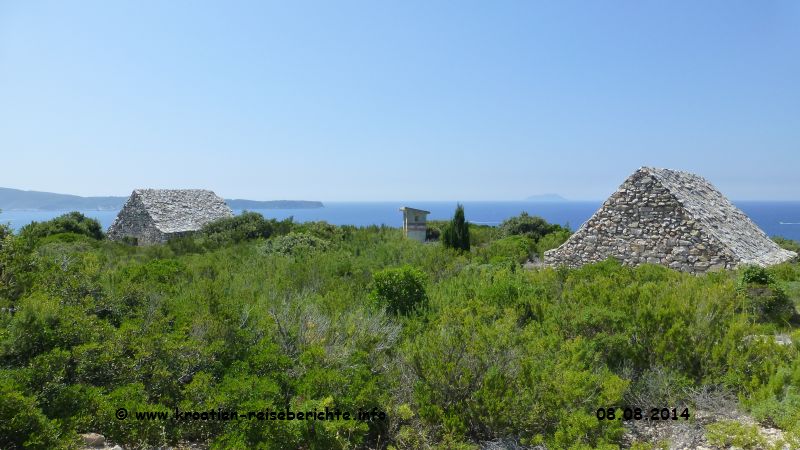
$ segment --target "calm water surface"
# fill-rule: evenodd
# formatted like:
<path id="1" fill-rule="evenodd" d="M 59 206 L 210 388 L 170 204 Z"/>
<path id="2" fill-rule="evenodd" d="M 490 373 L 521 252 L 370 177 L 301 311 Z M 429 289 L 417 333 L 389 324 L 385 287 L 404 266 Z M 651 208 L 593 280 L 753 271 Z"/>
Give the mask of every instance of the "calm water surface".
<path id="1" fill-rule="evenodd" d="M 310 209 L 278 209 L 254 210 L 269 218 L 283 219 L 291 216 L 298 222 L 323 220 L 333 224 L 362 226 L 375 225 L 401 226 L 402 214 L 397 210 L 404 205 L 431 211 L 430 220 L 450 219 L 457 202 L 327 202 L 324 208 Z M 573 231 L 589 218 L 600 206 L 601 202 L 563 202 L 552 203 L 530 202 L 477 202 L 463 202 L 467 220 L 476 223 L 497 225 L 507 218 L 517 215 L 524 211 L 532 215 L 539 215 L 550 222 L 569 226 Z M 781 236 L 800 241 L 800 202 L 742 202 L 735 203 L 741 209 L 770 236 Z M 46 221 L 67 211 L 2 211 L 0 215 L 0 223 L 10 223 L 14 230 L 33 221 Z M 80 211 L 86 215 L 95 218 L 106 228 L 111 224 L 119 211 Z"/>

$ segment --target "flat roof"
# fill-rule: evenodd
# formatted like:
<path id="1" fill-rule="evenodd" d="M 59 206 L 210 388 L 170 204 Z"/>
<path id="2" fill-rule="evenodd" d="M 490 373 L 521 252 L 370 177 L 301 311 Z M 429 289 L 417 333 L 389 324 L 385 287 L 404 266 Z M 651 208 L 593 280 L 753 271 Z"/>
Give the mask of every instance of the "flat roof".
<path id="1" fill-rule="evenodd" d="M 404 212 L 406 211 L 415 212 L 426 214 L 430 214 L 430 211 L 423 210 L 404 206 L 399 209 Z"/>

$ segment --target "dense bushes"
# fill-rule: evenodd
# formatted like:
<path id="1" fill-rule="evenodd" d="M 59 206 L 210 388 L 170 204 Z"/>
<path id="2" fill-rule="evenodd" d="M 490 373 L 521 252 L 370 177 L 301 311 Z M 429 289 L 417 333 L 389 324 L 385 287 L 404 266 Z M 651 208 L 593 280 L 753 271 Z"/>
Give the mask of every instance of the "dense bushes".
<path id="1" fill-rule="evenodd" d="M 370 295 L 371 300 L 381 307 L 385 307 L 388 312 L 394 314 L 407 314 L 422 306 L 427 299 L 425 288 L 426 275 L 418 269 L 408 266 L 399 268 L 391 268 L 376 272 L 373 276 L 373 285 Z"/>
<path id="2" fill-rule="evenodd" d="M 296 233 L 292 232 L 287 235 L 274 238 L 265 244 L 264 249 L 265 253 L 273 253 L 285 255 L 289 255 L 303 253 L 308 253 L 314 251 L 324 251 L 330 246 L 329 242 L 311 234 L 303 233 Z"/>
<path id="3" fill-rule="evenodd" d="M 463 448 L 497 440 L 556 448 L 617 448 L 623 427 L 619 421 L 597 421 L 597 408 L 640 402 L 646 406 L 709 407 L 695 402 L 694 391 L 723 392 L 735 398 L 759 420 L 796 432 L 800 417 L 800 333 L 782 309 L 800 296 L 793 286 L 800 281 L 798 264 L 694 276 L 651 265 L 631 269 L 611 260 L 574 270 L 522 270 L 519 265 L 531 252 L 542 250 L 526 232 L 497 238 L 495 228 L 478 228 L 482 245 L 471 252 L 455 252 L 436 244 L 422 244 L 403 238 L 399 229 L 384 227 L 338 227 L 323 223 L 293 224 L 250 216 L 216 225 L 176 245 L 132 247 L 80 235 L 59 233 L 38 238 L 32 247 L 18 234 L 4 237 L 0 253 L 0 399 L 0 448 L 53 448 L 70 446 L 80 432 L 94 431 L 129 447 L 206 441 L 212 448 L 272 447 L 277 448 Z M 326 407 L 352 411 L 375 408 L 387 414 L 387 420 L 310 422 L 304 421 L 120 421 L 113 416 L 119 407 L 135 411 L 306 410 Z M 538 245 L 552 245 L 566 236 L 562 229 L 540 236 Z M 711 437 L 723 439 L 727 424 L 710 428 Z"/>
<path id="4" fill-rule="evenodd" d="M 569 230 L 562 228 L 561 229 L 557 229 L 543 236 L 536 242 L 535 246 L 539 257 L 542 258 L 545 251 L 559 247 L 562 244 L 570 237 L 571 233 Z"/>
<path id="5" fill-rule="evenodd" d="M 7 236 L 12 235 L 11 230 L 9 226 L 5 224 L 0 224 L 0 249 L 2 249 L 3 242 Z"/>
<path id="6" fill-rule="evenodd" d="M 787 250 L 794 251 L 800 255 L 800 242 L 793 240 L 788 239 L 781 237 L 774 237 L 773 240 L 781 247 Z"/>
<path id="7" fill-rule="evenodd" d="M 89 237 L 93 239 L 103 239 L 104 235 L 102 228 L 97 220 L 89 218 L 78 212 L 71 212 L 45 222 L 33 222 L 23 227 L 19 232 L 20 237 L 32 243 L 45 237 L 63 233 L 72 233 Z"/>
<path id="8" fill-rule="evenodd" d="M 767 269 L 756 266 L 748 266 L 743 269 L 739 280 L 738 289 L 746 299 L 749 312 L 760 320 L 769 321 L 788 322 L 795 313 L 794 304 L 778 283 L 775 278 Z"/>
<path id="9" fill-rule="evenodd" d="M 58 448 L 66 446 L 70 440 L 68 436 L 62 436 L 56 421 L 47 418 L 38 407 L 35 398 L 24 396 L 18 387 L 0 377 L 0 448 Z M 72 440 L 77 437 L 73 433 Z"/>
<path id="10" fill-rule="evenodd" d="M 409 342 L 409 362 L 416 380 L 413 399 L 425 428 L 438 431 L 437 441 L 458 442 L 468 438 L 479 442 L 512 435 L 528 444 L 545 443 L 557 449 L 579 444 L 595 446 L 616 440 L 621 432 L 620 424 L 599 422 L 591 413 L 595 405 L 615 404 L 621 399 L 626 383 L 597 363 L 596 356 L 582 339 L 565 341 L 544 333 L 538 326 L 519 328 L 520 317 L 516 311 L 473 300 L 455 302 L 431 318 L 432 322 Z"/>
<path id="11" fill-rule="evenodd" d="M 564 230 L 564 228 L 558 225 L 549 223 L 542 218 L 537 216 L 530 216 L 527 212 L 523 212 L 518 216 L 504 220 L 499 229 L 500 235 L 504 237 L 516 235 L 521 235 L 526 236 L 536 242 L 545 235 L 558 231 Z"/>
<path id="12" fill-rule="evenodd" d="M 259 213 L 245 211 L 237 216 L 217 220 L 203 226 L 197 237 L 205 247 L 212 249 L 260 238 L 266 239 L 274 235 L 281 235 L 289 233 L 293 226 L 291 218 L 281 221 L 273 219 L 266 219 Z"/>
<path id="13" fill-rule="evenodd" d="M 275 219 L 266 219 L 259 213 L 245 211 L 239 215 L 216 220 L 205 225 L 197 232 L 170 239 L 166 246 L 176 255 L 182 255 L 190 253 L 201 253 L 235 245 L 245 242 L 260 239 L 267 239 L 273 236 L 285 235 L 297 227 L 292 218 L 279 221 Z"/>
<path id="14" fill-rule="evenodd" d="M 558 247 L 568 239 L 571 233 L 568 229 L 555 224 L 551 224 L 540 217 L 536 216 L 530 216 L 527 212 L 523 212 L 518 216 L 512 217 L 504 221 L 497 229 L 497 235 L 502 239 L 510 240 L 516 238 L 516 242 L 520 242 L 519 238 L 524 237 L 529 244 L 529 253 L 534 254 L 541 259 L 545 251 Z"/>
<path id="15" fill-rule="evenodd" d="M 499 263 L 503 261 L 509 260 L 519 264 L 525 263 L 529 258 L 531 252 L 535 245 L 531 239 L 525 236 L 508 236 L 508 237 L 496 240 L 491 242 L 484 247 L 478 249 L 477 254 L 483 257 L 484 261 L 491 263 Z"/>

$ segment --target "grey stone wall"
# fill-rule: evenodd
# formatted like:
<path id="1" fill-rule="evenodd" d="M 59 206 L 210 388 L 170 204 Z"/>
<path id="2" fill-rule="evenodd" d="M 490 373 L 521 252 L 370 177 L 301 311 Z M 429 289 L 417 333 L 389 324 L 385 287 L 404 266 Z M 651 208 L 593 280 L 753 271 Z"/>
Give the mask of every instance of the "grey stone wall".
<path id="1" fill-rule="evenodd" d="M 646 170 L 639 170 L 627 180 L 581 228 L 561 247 L 545 252 L 545 264 L 553 266 L 561 265 L 575 267 L 613 257 L 628 265 L 648 263 L 661 264 L 682 271 L 697 273 L 720 269 L 729 269 L 737 266 L 738 260 L 729 247 L 705 230 L 704 226 L 682 206 L 675 195 Z"/>
<path id="2" fill-rule="evenodd" d="M 702 228 L 706 233 L 717 240 L 734 255 L 739 264 L 753 264 L 761 266 L 767 266 L 784 262 L 797 256 L 794 252 L 782 249 L 763 232 L 749 217 L 736 207 L 718 190 L 702 177 L 689 173 L 665 169 L 643 168 L 642 170 L 652 174 L 662 186 L 666 187 L 676 198 L 683 208 Z"/>
<path id="3" fill-rule="evenodd" d="M 155 224 L 138 194 L 134 192 L 125 204 L 114 222 L 109 228 L 107 232 L 107 237 L 111 240 L 121 240 L 127 236 L 136 238 L 139 245 L 148 245 L 166 242 L 168 236 L 157 228 Z"/>

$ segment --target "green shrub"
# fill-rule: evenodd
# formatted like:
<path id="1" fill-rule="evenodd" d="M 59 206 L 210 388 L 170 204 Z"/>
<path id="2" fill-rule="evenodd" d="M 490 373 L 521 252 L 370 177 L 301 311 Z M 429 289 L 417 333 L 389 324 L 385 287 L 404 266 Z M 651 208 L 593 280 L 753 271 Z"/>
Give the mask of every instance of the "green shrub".
<path id="1" fill-rule="evenodd" d="M 118 387 L 105 396 L 101 404 L 95 421 L 101 433 L 114 442 L 124 445 L 139 448 L 165 445 L 167 438 L 166 425 L 170 424 L 170 420 L 135 420 L 135 414 L 145 412 L 163 413 L 172 414 L 171 410 L 159 404 L 149 402 L 144 387 L 139 382 Z M 115 414 L 121 407 L 127 411 L 128 417 L 124 420 L 119 420 Z"/>
<path id="2" fill-rule="evenodd" d="M 498 234 L 497 227 L 485 224 L 468 223 L 469 227 L 470 247 L 477 247 L 487 244 L 493 240 L 498 239 Z"/>
<path id="3" fill-rule="evenodd" d="M 0 300 L 6 299 L 14 301 L 20 298 L 33 282 L 36 274 L 35 262 L 28 245 L 21 239 L 17 236 L 7 233 L 0 242 Z"/>
<path id="4" fill-rule="evenodd" d="M 536 216 L 530 216 L 527 212 L 523 212 L 518 216 L 509 218 L 503 221 L 499 228 L 500 235 L 504 237 L 515 235 L 524 235 L 536 242 L 545 235 L 558 231 L 565 230 L 561 226 L 549 223 L 543 218 Z"/>
<path id="5" fill-rule="evenodd" d="M 267 241 L 263 248 L 265 253 L 270 254 L 293 255 L 305 253 L 323 251 L 327 250 L 330 246 L 329 242 L 313 235 L 305 233 L 292 232 L 284 236 L 279 236 Z"/>
<path id="6" fill-rule="evenodd" d="M 630 384 L 625 395 L 626 403 L 632 405 L 671 405 L 675 406 L 687 404 L 693 384 L 692 380 L 678 372 L 656 366 L 635 377 L 634 382 Z"/>
<path id="7" fill-rule="evenodd" d="M 772 266 L 768 269 L 770 273 L 777 281 L 784 282 L 800 282 L 800 264 L 794 263 L 784 263 Z"/>
<path id="8" fill-rule="evenodd" d="M 0 336 L 0 359 L 10 363 L 23 364 L 38 355 L 59 347 L 66 349 L 89 342 L 105 340 L 112 331 L 111 325 L 93 315 L 86 314 L 82 306 L 65 304 L 56 297 L 38 292 L 21 300 L 17 306 L 17 310 L 3 326 L 3 332 Z"/>
<path id="9" fill-rule="evenodd" d="M 43 449 L 70 448 L 77 444 L 77 437 L 75 433 L 64 435 L 60 432 L 57 422 L 48 419 L 36 405 L 35 399 L 24 395 L 0 377 L 0 448 L 8 449 L 21 448 Z"/>
<path id="10" fill-rule="evenodd" d="M 186 270 L 186 266 L 180 261 L 173 259 L 156 259 L 141 265 L 133 266 L 124 270 L 124 273 L 131 282 L 138 283 L 143 283 L 174 284 Z"/>
<path id="11" fill-rule="evenodd" d="M 559 247 L 562 244 L 570 237 L 571 233 L 568 229 L 562 228 L 551 232 L 541 237 L 536 244 L 536 251 L 540 258 L 542 257 L 545 251 Z"/>
<path id="12" fill-rule="evenodd" d="M 398 227 L 338 227 L 320 222 L 301 224 L 290 235 L 276 227 L 267 239 L 248 232 L 245 223 L 165 245 L 133 247 L 68 232 L 38 238 L 32 247 L 17 235 L 7 233 L 0 244 L 0 440 L 1 448 L 50 447 L 71 442 L 77 432 L 95 431 L 129 447 L 175 446 L 183 442 L 205 442 L 212 448 L 384 448 L 470 448 L 485 441 L 554 448 L 615 448 L 624 444 L 622 421 L 598 421 L 594 412 L 602 406 L 645 404 L 677 405 L 687 400 L 701 404 L 697 391 L 725 392 L 760 422 L 797 433 L 800 420 L 800 332 L 795 323 L 775 320 L 771 301 L 800 281 L 798 264 L 695 276 L 655 265 L 629 267 L 612 260 L 577 268 L 518 270 L 518 263 L 532 247 L 532 238 L 523 234 L 498 238 L 499 228 L 470 224 L 471 252 L 453 252 L 441 245 L 422 245 L 403 238 Z M 263 422 L 249 420 L 190 422 L 117 420 L 116 408 L 145 411 L 233 409 L 238 411 L 335 407 L 351 410 L 374 407 L 389 413 L 389 421 Z M 536 251 L 566 236 L 556 231 L 540 237 Z M 794 343 L 772 339 L 776 333 L 790 336 Z"/>
<path id="13" fill-rule="evenodd" d="M 776 242 L 781 248 L 792 251 L 796 252 L 800 256 L 800 242 L 794 240 L 788 239 L 781 237 L 777 236 L 772 238 L 774 242 Z"/>
<path id="14" fill-rule="evenodd" d="M 330 224 L 324 221 L 317 221 L 313 222 L 306 222 L 300 225 L 295 225 L 294 230 L 299 233 L 306 233 L 329 242 L 337 242 L 343 240 L 348 233 L 347 228 Z"/>
<path id="15" fill-rule="evenodd" d="M 616 439 L 621 435 L 621 423 L 616 421 L 598 421 L 594 415 L 597 405 L 617 405 L 626 386 L 626 382 L 605 369 L 594 367 L 594 356 L 583 339 L 562 341 L 533 332 L 520 332 L 517 328 L 518 319 L 511 309 L 500 310 L 483 302 L 449 298 L 450 303 L 424 328 L 413 334 L 407 350 L 409 363 L 417 380 L 414 390 L 414 398 L 419 410 L 420 419 L 433 430 L 441 430 L 441 441 L 455 440 L 486 441 L 498 436 L 514 435 L 530 443 L 546 443 L 548 448 L 565 448 L 578 443 L 592 449 Z M 568 415 L 558 413 L 565 409 L 572 412 Z"/>
<path id="16" fill-rule="evenodd" d="M 762 321 L 774 321 L 784 323 L 789 321 L 795 313 L 794 305 L 770 271 L 764 268 L 756 266 L 747 266 L 741 270 L 738 287 L 739 292 L 745 297 L 748 309 Z"/>
<path id="17" fill-rule="evenodd" d="M 104 238 L 104 234 L 101 226 L 97 220 L 89 218 L 78 212 L 71 212 L 44 222 L 31 222 L 30 224 L 23 226 L 19 232 L 19 236 L 31 244 L 35 244 L 39 240 L 48 236 L 64 233 L 72 233 L 87 236 L 93 239 L 99 240 Z"/>
<path id="18" fill-rule="evenodd" d="M 266 239 L 274 235 L 283 235 L 289 233 L 293 227 L 292 218 L 280 221 L 273 219 L 268 220 L 258 213 L 245 211 L 239 215 L 233 217 L 220 219 L 204 225 L 197 236 L 207 248 L 217 248 L 259 238 Z"/>
<path id="19" fill-rule="evenodd" d="M 49 244 L 83 244 L 87 245 L 96 244 L 96 240 L 85 235 L 71 232 L 53 234 L 41 239 L 37 243 L 37 247 L 43 247 Z"/>
<path id="20" fill-rule="evenodd" d="M 657 443 L 645 442 L 636 441 L 636 442 L 631 443 L 630 450 L 669 450 L 669 441 L 662 441 Z"/>
<path id="21" fill-rule="evenodd" d="M 770 375 L 767 382 L 756 390 L 750 398 L 748 402 L 752 410 L 753 415 L 757 420 L 777 426 L 785 430 L 791 430 L 800 432 L 800 360 L 795 359 L 791 365 L 778 366 Z"/>
<path id="22" fill-rule="evenodd" d="M 378 305 L 386 308 L 387 312 L 394 314 L 408 314 L 424 305 L 427 299 L 425 288 L 426 277 L 424 273 L 418 269 L 410 266 L 405 266 L 398 268 L 391 268 L 376 272 L 373 276 L 372 290 L 369 297 Z"/>
<path id="23" fill-rule="evenodd" d="M 0 224 L 0 249 L 2 249 L 2 243 L 4 239 L 8 236 L 12 234 L 12 231 L 9 225 L 5 224 Z M 0 210 L 1 214 L 2 210 Z"/>
<path id="24" fill-rule="evenodd" d="M 765 268 L 752 265 L 743 268 L 740 275 L 740 284 L 745 285 L 755 283 L 753 284 L 766 285 L 773 284 L 775 280 L 770 272 Z"/>
<path id="25" fill-rule="evenodd" d="M 767 440 L 760 434 L 756 425 L 750 425 L 731 420 L 726 420 L 711 424 L 706 427 L 706 436 L 710 444 L 725 448 L 733 446 L 747 450 L 767 447 Z"/>
<path id="26" fill-rule="evenodd" d="M 495 264 L 507 260 L 511 260 L 517 263 L 522 264 L 527 261 L 534 246 L 533 240 L 525 236 L 511 236 L 490 242 L 487 246 L 480 248 L 477 253 L 487 262 Z"/>

